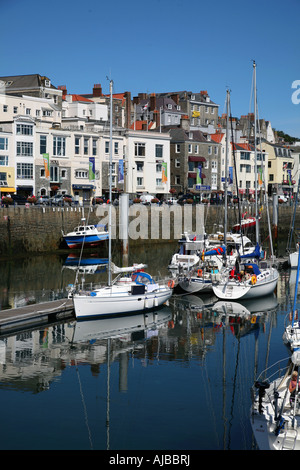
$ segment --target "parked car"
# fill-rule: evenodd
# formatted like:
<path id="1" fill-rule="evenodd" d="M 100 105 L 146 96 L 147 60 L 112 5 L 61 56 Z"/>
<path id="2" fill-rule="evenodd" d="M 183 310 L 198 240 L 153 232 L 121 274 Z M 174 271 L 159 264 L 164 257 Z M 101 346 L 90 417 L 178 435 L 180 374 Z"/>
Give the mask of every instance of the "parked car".
<path id="1" fill-rule="evenodd" d="M 15 194 L 11 195 L 11 196 L 13 200 L 13 203 L 16 205 L 25 205 L 27 202 L 27 198 L 24 196 L 16 194 Z"/>
<path id="2" fill-rule="evenodd" d="M 65 194 L 63 195 L 59 194 L 61 195 L 56 195 L 50 198 L 49 201 L 51 205 L 59 206 L 70 205 L 74 204 L 75 202 L 73 196 Z"/>
<path id="3" fill-rule="evenodd" d="M 44 196 L 39 196 L 37 199 L 37 204 L 45 205 L 49 205 L 50 199 L 51 198 L 47 195 L 42 195 Z"/>

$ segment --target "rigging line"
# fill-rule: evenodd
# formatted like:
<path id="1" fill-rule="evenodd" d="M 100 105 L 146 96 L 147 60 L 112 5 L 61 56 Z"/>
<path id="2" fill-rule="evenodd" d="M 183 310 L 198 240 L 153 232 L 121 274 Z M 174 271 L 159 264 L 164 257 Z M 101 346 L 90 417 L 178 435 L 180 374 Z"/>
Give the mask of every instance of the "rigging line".
<path id="1" fill-rule="evenodd" d="M 236 359 L 236 363 L 234 376 L 233 385 L 233 391 L 231 405 L 230 415 L 231 417 L 229 421 L 228 441 L 228 445 L 227 450 L 230 450 L 231 436 L 231 431 L 233 419 L 234 402 L 235 396 L 236 386 L 236 382 L 238 367 L 239 358 L 240 348 L 240 336 L 238 339 L 238 347 Z"/>
<path id="2" fill-rule="evenodd" d="M 89 428 L 87 411 L 83 393 L 82 386 L 80 378 L 79 371 L 76 358 L 75 357 L 75 361 L 77 376 L 79 384 L 80 392 L 81 397 L 84 411 L 84 415 L 86 424 L 88 430 L 88 434 L 91 448 L 93 451 L 93 445 L 92 441 L 90 428 Z"/>

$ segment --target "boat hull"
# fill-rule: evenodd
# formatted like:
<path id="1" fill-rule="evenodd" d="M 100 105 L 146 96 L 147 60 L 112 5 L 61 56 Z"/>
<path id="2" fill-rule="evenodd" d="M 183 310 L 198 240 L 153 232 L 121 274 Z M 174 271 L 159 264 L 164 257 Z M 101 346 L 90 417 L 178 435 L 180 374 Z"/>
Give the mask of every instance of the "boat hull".
<path id="1" fill-rule="evenodd" d="M 212 284 L 211 279 L 205 279 L 194 277 L 189 278 L 191 279 L 183 279 L 178 282 L 179 286 L 184 290 L 189 293 L 202 292 L 204 293 L 213 291 L 212 290 Z"/>
<path id="2" fill-rule="evenodd" d="M 113 290 L 109 287 L 101 289 L 100 295 L 88 295 L 74 294 L 73 299 L 75 314 L 76 318 L 80 320 L 98 317 L 122 315 L 128 313 L 139 312 L 156 308 L 164 304 L 172 295 L 172 289 L 166 288 L 151 292 L 147 292 L 144 294 L 133 294 L 125 289 L 118 291 Z"/>
<path id="3" fill-rule="evenodd" d="M 273 293 L 277 285 L 278 279 L 278 272 L 276 271 L 270 277 L 256 283 L 257 284 L 252 285 L 249 283 L 239 283 L 232 280 L 224 281 L 212 286 L 213 292 L 218 298 L 223 300 L 228 299 L 236 300 L 239 299 L 248 299 L 260 297 L 267 296 Z"/>
<path id="4" fill-rule="evenodd" d="M 84 242 L 85 247 L 86 246 L 96 246 L 103 243 L 104 241 L 108 239 L 108 235 L 104 234 L 106 235 L 95 235 L 85 236 L 85 237 L 81 235 L 79 236 L 64 236 L 64 239 L 67 244 L 69 248 L 74 248 L 81 247 Z"/>

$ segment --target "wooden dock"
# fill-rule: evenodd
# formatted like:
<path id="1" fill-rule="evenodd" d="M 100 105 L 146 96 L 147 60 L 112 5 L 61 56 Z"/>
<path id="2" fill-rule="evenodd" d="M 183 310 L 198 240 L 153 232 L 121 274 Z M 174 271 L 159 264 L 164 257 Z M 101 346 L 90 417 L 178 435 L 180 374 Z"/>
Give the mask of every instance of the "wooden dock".
<path id="1" fill-rule="evenodd" d="M 75 318 L 74 315 L 73 303 L 72 299 L 63 299 L 39 303 L 11 309 L 3 310 L 0 311 L 0 335 L 5 333 L 24 329 L 41 325 L 49 322 Z"/>

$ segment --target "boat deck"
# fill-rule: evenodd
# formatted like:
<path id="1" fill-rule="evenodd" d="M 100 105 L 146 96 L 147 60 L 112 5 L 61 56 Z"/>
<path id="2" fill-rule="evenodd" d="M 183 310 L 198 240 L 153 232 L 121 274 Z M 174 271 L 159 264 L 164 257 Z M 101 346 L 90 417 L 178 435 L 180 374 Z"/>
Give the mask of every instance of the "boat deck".
<path id="1" fill-rule="evenodd" d="M 3 310 L 0 311 L 0 336 L 11 332 L 33 327 L 56 320 L 70 319 L 74 319 L 73 299 L 63 299 L 39 303 L 11 309 Z"/>

